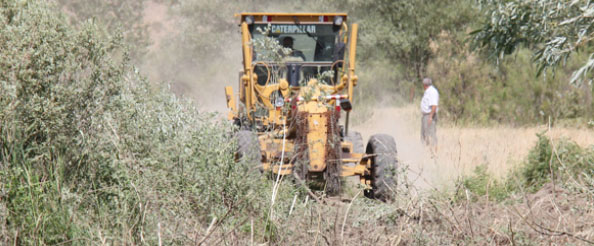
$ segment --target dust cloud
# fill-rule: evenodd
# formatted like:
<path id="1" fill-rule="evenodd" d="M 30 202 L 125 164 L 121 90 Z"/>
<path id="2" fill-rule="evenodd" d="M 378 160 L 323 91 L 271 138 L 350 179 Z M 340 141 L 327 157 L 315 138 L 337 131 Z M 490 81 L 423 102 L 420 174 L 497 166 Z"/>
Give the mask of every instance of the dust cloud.
<path id="1" fill-rule="evenodd" d="M 271 3 L 263 0 L 241 1 L 181 1 L 172 4 L 165 1 L 147 0 L 145 5 L 143 22 L 149 26 L 149 34 L 152 44 L 140 67 L 143 72 L 152 82 L 170 84 L 172 91 L 178 95 L 192 99 L 201 111 L 218 112 L 227 112 L 226 103 L 224 93 L 224 86 L 232 86 L 236 93 L 242 62 L 241 41 L 239 24 L 234 15 L 241 12 L 257 11 L 284 12 L 312 12 L 327 11 L 328 6 L 320 6 L 316 1 L 308 0 L 298 2 L 288 0 Z"/>
<path id="2" fill-rule="evenodd" d="M 410 169 L 409 176 L 410 181 L 418 187 L 426 189 L 435 187 L 443 182 L 436 182 L 440 175 L 433 175 L 438 173 L 438 164 L 436 159 L 432 159 L 429 149 L 424 146 L 420 139 L 420 112 L 418 117 L 414 110 L 415 108 L 409 106 L 404 108 L 380 108 L 373 111 L 373 115 L 366 121 L 352 128 L 356 131 L 359 131 L 362 135 L 364 140 L 368 140 L 371 135 L 378 134 L 387 134 L 393 136 L 396 142 L 399 162 L 399 169 L 406 166 Z"/>
<path id="3" fill-rule="evenodd" d="M 196 33 L 191 34 L 185 33 L 182 26 L 187 25 L 188 20 L 178 16 L 174 16 L 174 11 L 166 4 L 154 1 L 147 1 L 144 12 L 144 21 L 149 27 L 149 34 L 151 41 L 149 51 L 140 67 L 149 80 L 156 83 L 167 83 L 173 92 L 182 97 L 191 99 L 200 110 L 210 112 L 221 112 L 227 110 L 224 93 L 224 87 L 228 85 L 236 87 L 241 66 L 241 60 L 240 35 L 227 35 L 224 39 L 210 40 L 208 47 L 215 47 L 211 49 L 206 48 L 197 53 L 195 45 L 189 35 L 199 35 L 200 27 L 196 27 Z M 234 13 L 229 13 L 230 19 Z"/>

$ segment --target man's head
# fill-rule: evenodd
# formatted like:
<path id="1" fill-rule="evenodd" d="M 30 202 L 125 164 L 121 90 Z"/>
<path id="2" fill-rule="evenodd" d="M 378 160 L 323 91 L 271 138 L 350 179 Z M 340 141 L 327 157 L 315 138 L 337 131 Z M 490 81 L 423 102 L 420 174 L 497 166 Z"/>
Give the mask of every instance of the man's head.
<path id="1" fill-rule="evenodd" d="M 287 36 L 283 38 L 282 43 L 283 47 L 286 48 L 291 48 L 291 49 L 293 48 L 293 44 L 294 40 L 292 37 L 288 36 Z"/>
<path id="2" fill-rule="evenodd" d="M 426 77 L 427 78 L 424 78 L 422 82 L 423 84 L 424 89 L 426 89 L 432 85 L 432 80 L 430 78 Z"/>

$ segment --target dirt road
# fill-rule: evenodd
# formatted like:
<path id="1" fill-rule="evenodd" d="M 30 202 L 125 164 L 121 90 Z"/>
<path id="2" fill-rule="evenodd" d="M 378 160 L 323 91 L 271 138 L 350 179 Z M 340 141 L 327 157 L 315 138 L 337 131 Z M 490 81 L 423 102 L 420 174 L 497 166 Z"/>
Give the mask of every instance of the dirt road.
<path id="1" fill-rule="evenodd" d="M 365 142 L 372 134 L 383 133 L 392 135 L 397 142 L 398 154 L 401 165 L 408 165 L 411 170 L 409 177 L 414 183 L 423 188 L 451 188 L 455 180 L 462 175 L 471 173 L 477 165 L 486 164 L 491 172 L 497 177 L 501 177 L 523 160 L 534 145 L 537 139 L 536 134 L 549 130 L 546 126 L 523 128 L 500 127 L 484 128 L 460 128 L 439 123 L 437 132 L 439 145 L 439 150 L 436 158 L 431 158 L 429 150 L 422 145 L 420 139 L 420 114 L 415 104 L 403 107 L 383 108 L 375 110 L 373 116 L 363 123 L 353 127 L 356 131 L 361 132 Z M 562 137 L 568 138 L 583 146 L 594 145 L 594 131 L 585 129 L 552 128 L 548 133 L 555 139 Z"/>

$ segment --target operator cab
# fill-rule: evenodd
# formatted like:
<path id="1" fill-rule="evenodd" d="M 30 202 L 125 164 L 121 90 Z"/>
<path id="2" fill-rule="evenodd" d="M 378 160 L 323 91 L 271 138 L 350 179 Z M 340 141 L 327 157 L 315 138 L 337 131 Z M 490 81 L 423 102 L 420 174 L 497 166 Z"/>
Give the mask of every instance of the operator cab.
<path id="1" fill-rule="evenodd" d="M 278 70 L 281 77 L 285 78 L 293 88 L 306 84 L 310 79 L 317 79 L 326 84 L 333 85 L 337 82 L 338 69 L 342 68 L 344 61 L 344 44 L 341 35 L 344 31 L 343 23 L 346 19 L 346 14 L 319 15 L 305 14 L 291 14 L 266 15 L 255 13 L 242 13 L 241 17 L 248 25 L 252 40 L 257 40 L 266 36 L 275 40 L 283 47 L 291 49 L 289 54 L 284 54 L 282 60 L 272 60 L 269 55 L 254 51 L 255 72 L 258 76 L 258 84 L 274 83 L 277 78 L 268 79 L 269 69 Z M 331 73 L 322 73 L 333 70 L 333 77 Z"/>

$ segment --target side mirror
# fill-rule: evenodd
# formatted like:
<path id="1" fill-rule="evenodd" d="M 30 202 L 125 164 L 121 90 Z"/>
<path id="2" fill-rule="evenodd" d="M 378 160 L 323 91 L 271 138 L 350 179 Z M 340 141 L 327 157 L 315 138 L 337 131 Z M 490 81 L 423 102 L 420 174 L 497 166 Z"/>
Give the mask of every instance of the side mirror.
<path id="1" fill-rule="evenodd" d="M 340 99 L 340 106 L 343 110 L 348 111 L 352 110 L 352 105 L 349 99 Z"/>

